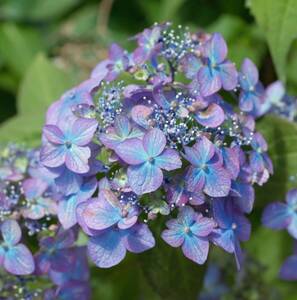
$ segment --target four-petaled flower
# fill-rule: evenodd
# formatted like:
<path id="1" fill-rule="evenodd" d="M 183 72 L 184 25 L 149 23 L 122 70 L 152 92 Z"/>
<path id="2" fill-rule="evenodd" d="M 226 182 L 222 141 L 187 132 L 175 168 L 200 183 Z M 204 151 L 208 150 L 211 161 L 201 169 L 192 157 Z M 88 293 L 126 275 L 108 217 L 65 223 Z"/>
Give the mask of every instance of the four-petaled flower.
<path id="1" fill-rule="evenodd" d="M 212 197 L 222 197 L 227 196 L 230 190 L 231 182 L 229 171 L 228 173 L 223 166 L 223 160 L 216 151 L 215 147 L 206 137 L 202 136 L 198 142 L 192 147 L 185 147 L 185 158 L 192 164 L 188 169 L 185 180 L 186 182 L 187 189 L 192 192 L 199 192 L 202 190 L 208 195 Z"/>
<path id="2" fill-rule="evenodd" d="M 259 110 L 262 102 L 264 101 L 264 89 L 262 85 L 259 81 L 259 76 L 257 68 L 251 60 L 246 58 L 243 62 L 241 67 L 241 71 L 239 74 L 239 82 L 241 89 L 239 100 L 239 105 L 241 110 L 249 112 L 254 112 L 255 115 L 257 115 L 257 110 Z"/>
<path id="3" fill-rule="evenodd" d="M 41 162 L 48 167 L 58 167 L 65 163 L 67 168 L 76 173 L 85 173 L 89 171 L 88 159 L 90 158 L 91 154 L 90 148 L 87 146 L 91 141 L 97 128 L 97 121 L 93 119 L 82 119 L 75 120 L 69 130 L 63 130 L 54 125 L 46 125 L 43 129 L 44 135 L 49 143 L 45 143 L 41 150 Z"/>
<path id="4" fill-rule="evenodd" d="M 27 247 L 20 242 L 22 235 L 20 227 L 15 220 L 5 220 L 1 225 L 1 231 L 3 239 L 3 242 L 0 242 L 0 266 L 2 266 L 10 273 L 17 275 L 27 275 L 33 273 L 35 266 L 33 257 L 31 253 Z"/>
<path id="5" fill-rule="evenodd" d="M 168 228 L 162 232 L 162 237 L 167 243 L 173 247 L 182 247 L 182 250 L 185 256 L 190 259 L 199 264 L 202 264 L 206 261 L 209 249 L 209 241 L 208 237 L 215 227 L 215 223 L 212 219 L 204 217 L 200 213 L 196 213 L 191 207 L 187 206 L 181 208 L 179 213 L 177 219 L 173 219 L 169 220 L 166 224 Z"/>
<path id="6" fill-rule="evenodd" d="M 220 90 L 222 87 L 226 90 L 231 90 L 235 88 L 237 84 L 238 80 L 237 78 L 238 76 L 235 65 L 231 61 L 226 60 L 227 52 L 227 46 L 222 36 L 218 33 L 214 33 L 211 39 L 208 40 L 203 47 L 202 55 L 203 55 L 204 64 L 199 70 L 197 74 L 197 78 L 200 85 L 201 92 L 202 96 L 208 96 L 213 94 Z"/>
<path id="7" fill-rule="evenodd" d="M 143 140 L 137 139 L 130 139 L 125 141 L 116 147 L 115 151 L 120 158 L 129 165 L 127 172 L 129 184 L 134 192 L 139 195 L 157 190 L 161 185 L 163 181 L 163 176 L 162 169 L 169 171 L 180 168 L 182 164 L 177 152 L 171 149 L 165 149 L 166 143 L 165 135 L 158 129 L 151 129 L 144 135 Z"/>
<path id="8" fill-rule="evenodd" d="M 286 199 L 286 203 L 281 202 L 277 202 L 271 203 L 266 207 L 263 213 L 262 220 L 263 224 L 268 227 L 277 230 L 286 228 L 291 235 L 297 240 L 297 189 L 291 189 L 287 194 Z"/>
<path id="9" fill-rule="evenodd" d="M 248 220 L 237 208 L 233 203 L 232 199 L 228 198 L 219 198 L 213 200 L 213 213 L 214 219 L 217 223 L 219 227 L 213 230 L 211 237 L 213 242 L 217 245 L 221 247 L 226 251 L 230 253 L 234 253 L 238 269 L 239 269 L 242 261 L 242 253 L 240 245 L 240 241 L 246 241 L 249 239 L 251 231 L 251 225 Z"/>
<path id="10" fill-rule="evenodd" d="M 139 138 L 143 136 L 144 134 L 141 130 L 135 127 L 132 127 L 130 122 L 128 118 L 124 116 L 118 116 L 115 120 L 114 127 L 108 127 L 106 133 L 101 133 L 99 137 L 101 142 L 107 147 L 111 149 L 115 149 L 119 144 L 126 140 L 133 138 Z"/>

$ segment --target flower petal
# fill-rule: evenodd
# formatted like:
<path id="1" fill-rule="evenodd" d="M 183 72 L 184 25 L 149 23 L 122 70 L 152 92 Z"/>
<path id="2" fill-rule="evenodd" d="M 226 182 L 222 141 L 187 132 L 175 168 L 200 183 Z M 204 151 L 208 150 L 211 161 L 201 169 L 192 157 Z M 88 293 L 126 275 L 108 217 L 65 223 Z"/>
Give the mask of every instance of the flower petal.
<path id="1" fill-rule="evenodd" d="M 224 197 L 228 195 L 230 191 L 231 186 L 231 182 L 230 175 L 226 170 L 222 168 L 218 168 L 214 166 L 209 166 L 207 175 L 205 175 L 205 186 L 203 190 L 206 194 L 212 197 Z"/>
<path id="2" fill-rule="evenodd" d="M 176 151 L 172 149 L 165 149 L 165 151 L 163 151 L 163 153 L 155 158 L 155 165 L 162 169 L 164 169 L 167 171 L 175 170 L 176 169 L 181 168 L 182 164 L 182 163 L 178 154 L 177 151 Z"/>
<path id="3" fill-rule="evenodd" d="M 190 166 L 186 174 L 185 180 L 186 182 L 186 188 L 191 192 L 200 192 L 203 188 L 205 184 L 205 173 L 200 169 Z"/>
<path id="4" fill-rule="evenodd" d="M 133 138 L 135 139 L 130 139 L 125 141 L 116 147 L 115 151 L 118 156 L 125 162 L 132 165 L 137 165 L 142 163 L 146 161 L 148 158 L 146 151 L 145 151 L 141 140 L 137 139 Z"/>
<path id="5" fill-rule="evenodd" d="M 60 128 L 54 125 L 45 125 L 43 128 L 43 133 L 45 137 L 46 137 L 48 141 L 57 144 L 63 144 L 65 140 L 65 137 L 63 133 L 60 129 Z"/>
<path id="6" fill-rule="evenodd" d="M 222 83 L 223 88 L 228 91 L 236 88 L 238 81 L 238 73 L 237 73 L 235 64 L 231 62 L 228 61 L 220 65 L 219 69 L 220 71 L 220 79 Z"/>
<path id="7" fill-rule="evenodd" d="M 33 273 L 35 266 L 33 257 L 31 253 L 25 245 L 21 244 L 18 245 L 13 247 L 8 250 L 5 256 L 4 263 L 4 268 L 9 272 L 15 275 L 27 275 Z"/>
<path id="8" fill-rule="evenodd" d="M 223 37 L 220 33 L 214 33 L 210 40 L 207 41 L 204 47 L 204 52 L 203 54 L 208 57 L 211 61 L 213 63 L 220 63 L 226 58 L 227 54 L 227 46 L 225 41 Z"/>
<path id="9" fill-rule="evenodd" d="M 152 248 L 155 246 L 155 240 L 151 232 L 146 224 L 136 224 L 136 225 L 127 230 L 127 234 L 123 240 L 125 244 L 127 250 L 134 253 L 140 253 Z"/>
<path id="10" fill-rule="evenodd" d="M 279 272 L 280 277 L 284 280 L 288 280 L 293 281 L 297 280 L 297 255 L 293 255 L 289 257 L 288 257 L 283 264 L 280 270 L 280 274 Z"/>
<path id="11" fill-rule="evenodd" d="M 211 103 L 206 110 L 202 111 L 198 111 L 195 116 L 195 118 L 201 125 L 213 128 L 217 127 L 223 123 L 225 118 L 225 115 L 223 109 L 218 105 L 214 103 Z"/>
<path id="12" fill-rule="evenodd" d="M 40 155 L 41 163 L 46 166 L 49 167 L 57 167 L 62 165 L 65 161 L 66 153 L 66 149 L 63 145 L 59 146 L 55 146 L 55 145 L 49 143 L 45 143 L 41 148 Z"/>
<path id="13" fill-rule="evenodd" d="M 83 213 L 83 217 L 86 224 L 89 227 L 96 230 L 100 230 L 107 229 L 121 220 L 121 211 L 119 207 L 114 205 L 112 202 L 108 201 L 106 197 L 107 192 L 113 194 L 112 192 L 105 190 L 101 190 L 99 193 L 99 198 L 92 201 L 89 201 Z"/>
<path id="14" fill-rule="evenodd" d="M 79 119 L 75 121 L 72 127 L 70 135 L 71 137 L 71 142 L 79 146 L 83 146 L 88 144 L 89 143 L 90 143 L 94 136 L 96 130 L 98 126 L 98 124 L 97 120 L 93 119 L 83 118 L 79 118 Z"/>
<path id="15" fill-rule="evenodd" d="M 205 217 L 202 216 L 202 214 L 198 214 L 196 218 L 196 222 L 190 227 L 191 231 L 192 232 L 197 236 L 204 237 L 208 236 L 211 233 L 215 226 L 215 223 L 213 219 Z"/>
<path id="16" fill-rule="evenodd" d="M 255 65 L 250 59 L 246 58 L 245 58 L 241 66 L 241 73 L 239 77 L 239 81 L 241 86 L 243 89 L 248 91 L 251 87 L 254 87 L 257 83 L 259 79 L 259 75 L 257 67 Z"/>
<path id="17" fill-rule="evenodd" d="M 209 249 L 209 243 L 207 239 L 205 238 L 199 238 L 194 235 L 188 236 L 190 235 L 186 235 L 185 240 L 182 246 L 182 250 L 185 256 L 195 262 L 199 264 L 204 264 L 207 258 Z"/>
<path id="18" fill-rule="evenodd" d="M 111 229 L 109 229 L 99 235 L 94 237 L 91 237 L 88 243 L 88 253 L 93 262 L 100 268 L 108 268 L 118 264 L 123 260 L 126 254 L 126 249 L 124 244 L 122 241 L 122 237 L 120 231 Z"/>
<path id="19" fill-rule="evenodd" d="M 16 245 L 21 239 L 22 234 L 21 229 L 19 225 L 15 220 L 9 219 L 3 222 L 1 226 L 1 231 L 3 238 L 4 242 L 10 246 Z"/>
<path id="20" fill-rule="evenodd" d="M 79 174 L 88 172 L 89 170 L 88 160 L 91 156 L 91 152 L 89 148 L 87 147 L 83 147 L 77 146 L 74 144 L 72 144 L 71 149 L 67 151 L 66 152 L 65 163 L 68 169 L 74 172 Z"/>
<path id="21" fill-rule="evenodd" d="M 160 129 L 155 128 L 150 130 L 144 135 L 143 142 L 143 146 L 149 157 L 156 157 L 161 154 L 164 149 L 166 145 L 166 138 L 164 134 Z"/>
<path id="22" fill-rule="evenodd" d="M 270 203 L 265 209 L 262 216 L 262 223 L 267 227 L 274 229 L 281 229 L 285 228 L 289 225 L 292 218 L 292 213 L 291 215 L 290 211 L 285 203 L 278 202 L 274 202 L 276 203 Z"/>
<path id="23" fill-rule="evenodd" d="M 163 181 L 163 174 L 160 168 L 152 164 L 147 162 L 138 166 L 130 166 L 127 171 L 128 179 L 129 184 L 134 192 L 139 195 L 146 193 L 152 192 L 158 189 L 161 185 Z"/>
<path id="24" fill-rule="evenodd" d="M 203 97 L 209 96 L 215 93 L 221 89 L 222 85 L 220 77 L 218 72 L 212 69 L 208 66 L 204 66 L 199 70 L 198 75 L 198 82 L 200 86 L 200 91 Z"/>

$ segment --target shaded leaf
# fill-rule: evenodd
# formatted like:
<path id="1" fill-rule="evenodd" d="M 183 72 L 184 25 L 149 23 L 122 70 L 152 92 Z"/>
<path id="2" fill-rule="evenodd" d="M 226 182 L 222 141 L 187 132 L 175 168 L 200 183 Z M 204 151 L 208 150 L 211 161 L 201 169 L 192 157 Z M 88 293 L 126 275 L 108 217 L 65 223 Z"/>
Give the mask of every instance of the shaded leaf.
<path id="1" fill-rule="evenodd" d="M 296 32 L 297 20 L 297 0 L 250 0 L 249 3 L 251 10 L 261 28 L 265 34 L 276 69 L 279 76 L 282 81 L 285 81 L 286 77 L 286 70 L 287 56 L 292 43 L 297 36 Z"/>

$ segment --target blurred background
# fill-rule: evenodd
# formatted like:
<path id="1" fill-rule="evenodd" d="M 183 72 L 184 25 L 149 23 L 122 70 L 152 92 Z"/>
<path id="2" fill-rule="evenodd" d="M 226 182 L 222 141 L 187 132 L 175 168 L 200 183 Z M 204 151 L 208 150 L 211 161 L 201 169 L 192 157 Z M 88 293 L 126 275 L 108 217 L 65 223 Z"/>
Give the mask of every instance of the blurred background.
<path id="1" fill-rule="evenodd" d="M 49 104 L 60 97 L 62 93 L 79 82 L 87 78 L 90 71 L 100 60 L 106 57 L 108 46 L 115 41 L 128 49 L 132 49 L 134 45 L 127 39 L 155 22 L 168 21 L 188 26 L 193 30 L 220 31 L 227 41 L 229 49 L 229 57 L 239 68 L 242 58 L 249 57 L 256 63 L 260 70 L 260 76 L 265 85 L 279 78 L 285 81 L 289 93 L 297 95 L 297 43 L 292 41 L 296 37 L 297 1 L 270 0 L 130 0 L 0 0 L 0 142 L 12 141 L 25 142 L 30 145 L 39 145 L 40 134 L 46 110 Z M 255 212 L 253 226 L 259 229 L 248 246 L 252 255 L 249 267 L 242 276 L 239 285 L 231 286 L 232 293 L 224 299 L 242 299 L 253 300 L 274 299 L 297 300 L 295 284 L 279 282 L 276 278 L 277 271 L 284 257 L 290 253 L 289 238 L 285 235 L 277 235 L 263 228 L 258 228 L 261 210 Z M 93 270 L 92 283 L 95 299 L 113 300 L 132 299 L 142 299 L 141 294 L 149 295 L 146 299 L 159 299 L 142 279 L 143 275 L 137 266 L 139 262 L 130 256 L 121 265 L 111 270 Z M 284 3 L 293 5 L 279 18 Z M 221 252 L 227 266 L 234 259 Z M 281 249 L 275 245 L 288 245 Z M 272 297 L 269 292 L 276 287 Z M 280 294 L 287 295 L 283 299 Z M 239 281 L 232 278 L 231 282 Z M 242 291 L 247 291 L 243 296 Z"/>

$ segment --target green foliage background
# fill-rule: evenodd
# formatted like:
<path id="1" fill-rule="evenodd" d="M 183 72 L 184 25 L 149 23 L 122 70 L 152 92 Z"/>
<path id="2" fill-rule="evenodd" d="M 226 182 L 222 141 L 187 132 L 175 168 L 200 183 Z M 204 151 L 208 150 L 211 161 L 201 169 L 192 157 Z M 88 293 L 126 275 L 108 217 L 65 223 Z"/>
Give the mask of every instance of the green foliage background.
<path id="1" fill-rule="evenodd" d="M 48 105 L 57 99 L 67 89 L 85 78 L 93 66 L 106 55 L 106 49 L 111 41 L 116 41 L 126 47 L 131 47 L 127 41 L 128 37 L 157 21 L 172 21 L 177 24 L 187 25 L 194 29 L 201 28 L 211 32 L 220 31 L 228 41 L 230 58 L 239 66 L 244 57 L 250 57 L 259 66 L 261 79 L 266 85 L 279 78 L 283 81 L 291 94 L 297 94 L 297 0 L 128 0 L 58 0 L 0 0 L 0 142 L 14 141 L 35 145 L 39 145 L 41 128 Z M 297 126 L 275 117 L 266 117 L 259 121 L 258 127 L 268 140 L 275 169 L 275 174 L 267 185 L 257 191 L 256 209 L 251 217 L 253 224 L 253 232 L 251 241 L 246 243 L 246 247 L 254 258 L 264 265 L 263 284 L 277 289 L 280 294 L 278 299 L 297 300 L 297 284 L 283 282 L 277 279 L 277 272 L 284 258 L 292 252 L 291 241 L 286 232 L 277 233 L 261 227 L 260 222 L 261 211 L 267 202 L 278 199 L 283 199 L 287 188 L 297 186 L 296 182 L 289 181 L 289 177 L 297 175 Z M 192 299 L 201 282 L 202 267 L 195 275 L 195 266 L 184 265 L 180 268 L 177 260 L 169 253 L 170 249 L 160 242 L 159 249 L 164 255 L 151 253 L 139 257 L 131 256 L 122 264 L 111 270 L 92 269 L 92 284 L 94 292 L 94 299 L 115 300 L 130 299 L 160 299 L 168 295 L 168 299 Z M 252 298 L 239 298 L 249 300 L 264 299 L 259 290 Z M 186 280 L 180 280 L 179 275 L 191 279 L 191 287 Z M 141 273 L 141 267 L 150 271 Z M 223 260 L 228 254 L 221 253 Z M 261 280 L 255 276 L 251 281 Z"/>

